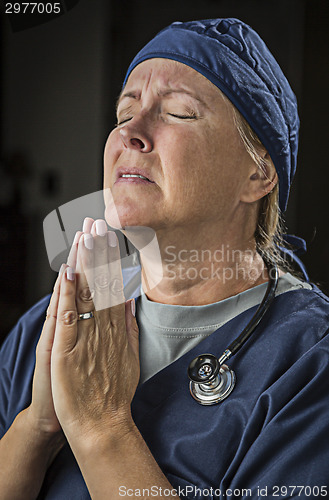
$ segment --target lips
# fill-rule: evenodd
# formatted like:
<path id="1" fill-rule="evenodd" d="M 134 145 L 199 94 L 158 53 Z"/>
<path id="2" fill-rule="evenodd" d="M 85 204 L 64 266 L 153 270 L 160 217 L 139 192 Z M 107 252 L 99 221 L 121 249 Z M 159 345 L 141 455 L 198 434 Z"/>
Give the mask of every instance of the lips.
<path id="1" fill-rule="evenodd" d="M 151 178 L 151 174 L 144 169 L 137 168 L 133 167 L 127 168 L 129 167 L 121 167 L 117 170 L 116 175 L 116 182 L 123 180 L 126 181 L 137 181 L 143 182 L 154 183 L 153 179 Z"/>

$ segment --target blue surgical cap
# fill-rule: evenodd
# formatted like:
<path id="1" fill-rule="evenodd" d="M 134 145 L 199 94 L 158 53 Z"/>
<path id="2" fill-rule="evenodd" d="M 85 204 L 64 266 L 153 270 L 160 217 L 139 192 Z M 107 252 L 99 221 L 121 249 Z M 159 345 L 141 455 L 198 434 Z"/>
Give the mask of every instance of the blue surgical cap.
<path id="1" fill-rule="evenodd" d="M 279 180 L 279 207 L 284 212 L 287 205 L 291 183 L 296 169 L 299 123 L 296 98 L 280 67 L 263 41 L 251 27 L 237 19 L 229 18 L 184 22 L 175 22 L 156 35 L 135 57 L 129 67 L 124 82 L 124 86 L 132 70 L 143 61 L 153 58 L 163 58 L 175 60 L 191 67 L 206 77 L 224 93 L 240 112 L 255 132 L 270 155 L 275 166 Z"/>

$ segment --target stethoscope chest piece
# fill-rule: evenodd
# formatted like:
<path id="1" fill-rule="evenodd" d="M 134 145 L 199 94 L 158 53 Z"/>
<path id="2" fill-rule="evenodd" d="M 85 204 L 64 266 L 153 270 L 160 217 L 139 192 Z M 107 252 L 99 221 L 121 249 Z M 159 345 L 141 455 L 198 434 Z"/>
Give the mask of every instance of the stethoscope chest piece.
<path id="1" fill-rule="evenodd" d="M 190 379 L 190 392 L 193 398 L 199 403 L 203 405 L 212 405 L 220 402 L 227 398 L 234 388 L 236 379 L 235 374 L 228 366 L 224 364 L 220 365 L 219 360 L 214 356 L 210 354 L 203 354 L 194 359 L 190 364 L 188 370 L 188 375 Z"/>

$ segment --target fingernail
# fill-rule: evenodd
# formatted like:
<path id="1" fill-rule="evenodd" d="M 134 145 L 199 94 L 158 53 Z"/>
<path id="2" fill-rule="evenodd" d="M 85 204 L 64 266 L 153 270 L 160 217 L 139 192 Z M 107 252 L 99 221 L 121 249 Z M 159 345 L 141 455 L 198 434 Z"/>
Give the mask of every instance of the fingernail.
<path id="1" fill-rule="evenodd" d="M 74 277 L 75 273 L 74 274 L 74 269 L 70 267 L 68 267 L 66 271 L 66 275 L 68 280 L 73 281 L 74 281 Z"/>
<path id="2" fill-rule="evenodd" d="M 93 249 L 94 243 L 93 236 L 90 234 L 84 234 L 84 242 L 85 246 L 88 250 L 92 250 Z"/>
<path id="3" fill-rule="evenodd" d="M 92 224 L 90 223 L 91 221 L 91 219 L 87 217 L 87 218 L 84 219 L 82 231 L 85 233 L 89 233 L 90 232 L 90 228 Z"/>
<path id="4" fill-rule="evenodd" d="M 103 236 L 105 235 L 107 231 L 107 227 L 105 221 L 101 219 L 97 219 L 99 220 L 96 220 L 96 234 L 99 236 Z"/>
<path id="5" fill-rule="evenodd" d="M 65 264 L 62 264 L 59 270 L 59 275 L 61 275 L 63 273 L 66 266 Z"/>
<path id="6" fill-rule="evenodd" d="M 133 316 L 135 317 L 136 311 L 135 301 L 133 298 L 131 301 L 131 311 Z"/>
<path id="7" fill-rule="evenodd" d="M 117 245 L 117 239 L 116 235 L 114 231 L 109 231 L 108 234 L 108 245 L 111 247 L 116 247 Z"/>
<path id="8" fill-rule="evenodd" d="M 77 231 L 79 232 L 76 232 L 73 242 L 73 246 L 74 245 L 78 242 L 79 237 L 81 233 L 82 232 Z"/>

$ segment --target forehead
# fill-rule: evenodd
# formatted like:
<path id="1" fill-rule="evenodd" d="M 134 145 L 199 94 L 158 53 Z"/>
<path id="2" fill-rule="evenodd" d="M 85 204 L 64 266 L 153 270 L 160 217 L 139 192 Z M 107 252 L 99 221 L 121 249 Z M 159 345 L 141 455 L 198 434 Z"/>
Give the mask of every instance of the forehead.
<path id="1" fill-rule="evenodd" d="M 222 95 L 219 89 L 208 80 L 208 79 L 192 68 L 182 63 L 170 59 L 154 58 L 145 61 L 137 65 L 130 74 L 125 87 L 120 95 L 132 91 L 136 91 L 141 92 L 150 89 L 160 91 L 168 89 L 193 91 L 199 94 L 204 99 L 216 99 Z"/>

